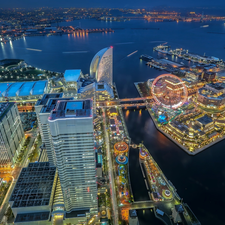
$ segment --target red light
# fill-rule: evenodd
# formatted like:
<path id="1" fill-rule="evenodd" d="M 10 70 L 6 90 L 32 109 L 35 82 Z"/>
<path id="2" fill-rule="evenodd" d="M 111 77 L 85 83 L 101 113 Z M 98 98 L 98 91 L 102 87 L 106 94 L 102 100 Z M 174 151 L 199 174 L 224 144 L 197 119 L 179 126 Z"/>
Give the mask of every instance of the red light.
<path id="1" fill-rule="evenodd" d="M 110 48 L 113 48 L 113 46 L 110 46 Z"/>

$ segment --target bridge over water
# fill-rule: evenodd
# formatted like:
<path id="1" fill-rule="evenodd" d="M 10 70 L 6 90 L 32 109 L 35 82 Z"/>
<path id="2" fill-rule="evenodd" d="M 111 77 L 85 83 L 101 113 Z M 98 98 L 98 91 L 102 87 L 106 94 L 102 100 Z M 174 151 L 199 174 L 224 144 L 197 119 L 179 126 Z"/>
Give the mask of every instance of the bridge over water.
<path id="1" fill-rule="evenodd" d="M 164 222 L 163 223 L 168 225 L 172 225 L 174 223 L 171 223 L 171 217 L 168 215 L 171 215 L 171 208 L 174 207 L 176 201 L 172 200 L 165 202 L 155 202 L 151 200 L 147 201 L 137 201 L 133 202 L 130 206 L 121 206 L 124 208 L 131 209 L 142 210 L 146 210 L 150 209 L 155 211 L 156 209 L 157 208 L 163 211 L 165 215 L 161 216 L 156 213 L 155 214 L 156 218 L 157 218 Z"/>
<path id="2" fill-rule="evenodd" d="M 131 98 L 117 99 L 109 101 L 102 101 L 96 102 L 96 107 L 99 108 L 107 108 L 115 106 L 119 106 L 123 108 L 134 108 L 145 107 L 150 103 L 146 100 L 151 100 L 154 98 L 151 96 L 147 97 L 143 97 Z"/>

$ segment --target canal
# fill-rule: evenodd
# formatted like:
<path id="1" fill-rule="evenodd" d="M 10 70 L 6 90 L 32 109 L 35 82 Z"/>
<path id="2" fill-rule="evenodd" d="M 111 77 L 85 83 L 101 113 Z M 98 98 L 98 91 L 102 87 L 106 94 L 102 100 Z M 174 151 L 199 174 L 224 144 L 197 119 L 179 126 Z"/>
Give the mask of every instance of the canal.
<path id="1" fill-rule="evenodd" d="M 140 111 L 134 111 L 124 112 L 127 126 L 129 134 L 133 142 L 137 144 L 143 142 L 165 175 L 174 185 L 177 189 L 177 192 L 191 208 L 203 225 L 208 224 L 224 224 L 223 220 L 224 194 L 223 192 L 218 192 L 218 190 L 225 185 L 223 178 L 225 171 L 223 168 L 223 160 L 219 160 L 225 157 L 224 146 L 224 141 L 223 141 L 195 156 L 190 156 L 162 134 L 156 129 L 147 111 L 148 110 L 143 110 L 140 116 Z M 131 184 L 134 197 L 134 200 L 139 201 L 149 199 L 141 170 L 140 168 L 138 156 L 138 151 L 132 150 L 130 153 L 130 161 L 129 163 Z M 138 216 L 140 221 L 140 225 L 145 225 L 149 224 L 150 216 L 147 211 L 138 210 Z M 221 217 L 214 217 L 214 215 L 218 215 L 219 210 Z M 212 223 L 213 219 L 218 222 Z M 211 216 L 211 220 L 206 219 Z M 205 216 L 207 212 L 209 215 Z"/>

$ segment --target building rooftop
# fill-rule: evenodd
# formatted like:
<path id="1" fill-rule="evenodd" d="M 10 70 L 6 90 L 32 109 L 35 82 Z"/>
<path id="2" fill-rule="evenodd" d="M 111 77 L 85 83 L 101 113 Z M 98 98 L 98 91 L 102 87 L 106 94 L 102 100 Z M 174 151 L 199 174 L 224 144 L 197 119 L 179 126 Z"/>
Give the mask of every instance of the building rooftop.
<path id="1" fill-rule="evenodd" d="M 124 130 L 123 126 L 119 126 L 119 130 L 122 131 Z"/>
<path id="2" fill-rule="evenodd" d="M 47 212 L 43 212 L 29 213 L 17 214 L 17 215 L 14 222 L 17 223 L 23 222 L 23 223 L 27 222 L 40 221 L 49 220 L 50 214 L 50 213 L 48 210 Z"/>
<path id="3" fill-rule="evenodd" d="M 41 105 L 46 105 L 46 104 L 50 98 L 62 98 L 63 97 L 63 93 L 52 93 L 48 94 L 44 94 L 42 98 L 43 99 L 39 99 L 36 104 L 36 106 Z"/>
<path id="4" fill-rule="evenodd" d="M 204 125 L 206 125 L 212 122 L 213 122 L 212 117 L 211 119 L 208 115 L 204 115 L 204 116 L 199 118 L 198 120 L 197 118 L 197 121 Z"/>
<path id="5" fill-rule="evenodd" d="M 66 82 L 76 82 L 78 81 L 80 76 L 82 73 L 80 69 L 77 69 L 73 70 L 66 70 L 64 74 L 64 78 Z"/>
<path id="6" fill-rule="evenodd" d="M 26 96 L 30 95 L 31 90 L 33 87 L 35 83 L 36 82 L 24 82 L 19 91 L 19 96 Z"/>
<path id="7" fill-rule="evenodd" d="M 137 217 L 137 213 L 135 209 L 131 210 L 129 210 L 129 216 L 132 217 Z"/>
<path id="8" fill-rule="evenodd" d="M 100 90 L 104 90 L 105 89 L 104 84 L 97 84 L 97 89 Z"/>
<path id="9" fill-rule="evenodd" d="M 43 106 L 40 112 L 41 113 L 49 113 L 53 110 L 54 110 L 56 106 L 58 101 L 61 100 L 73 100 L 72 96 L 71 98 L 52 98 L 48 99 L 47 103 Z"/>
<path id="10" fill-rule="evenodd" d="M 181 204 L 179 205 L 175 205 L 175 210 L 179 213 L 183 213 L 184 211 L 184 209 L 182 205 Z"/>
<path id="11" fill-rule="evenodd" d="M 177 129 L 181 132 L 183 133 L 189 130 L 188 129 L 185 125 L 184 125 L 178 121 L 177 120 L 173 120 L 171 123 L 171 125 Z"/>
<path id="12" fill-rule="evenodd" d="M 210 83 L 205 86 L 208 86 L 215 89 L 219 91 L 225 89 L 225 85 L 222 83 Z"/>
<path id="13" fill-rule="evenodd" d="M 209 138 L 213 138 L 212 137 L 217 135 L 219 133 L 215 131 L 213 133 L 209 134 Z"/>
<path id="14" fill-rule="evenodd" d="M 117 112 L 116 108 L 110 108 L 109 111 L 111 113 L 117 113 Z"/>
<path id="15" fill-rule="evenodd" d="M 89 213 L 91 211 L 88 209 L 84 210 L 73 211 L 68 213 L 66 213 L 66 218 L 70 218 L 81 217 L 86 217 L 86 213 Z"/>
<path id="16" fill-rule="evenodd" d="M 59 118 L 63 118 L 74 117 L 74 118 L 79 117 L 92 117 L 92 100 L 88 99 L 86 100 L 72 100 L 68 101 L 62 100 L 64 101 L 58 101 L 57 105 L 55 110 L 51 112 L 49 121 L 50 120 L 54 120 Z"/>
<path id="17" fill-rule="evenodd" d="M 20 89 L 23 84 L 23 82 L 17 82 L 19 83 L 14 83 L 11 85 L 7 91 L 7 94 L 5 96 L 9 97 L 13 97 L 17 95 L 17 91 Z"/>
<path id="18" fill-rule="evenodd" d="M 109 93 L 108 94 L 112 97 L 110 98 L 114 98 L 113 90 L 112 87 L 108 86 L 110 85 L 105 82 L 99 82 L 98 83 L 97 82 L 95 86 L 95 90 L 96 92 L 100 92 L 100 93 L 105 91 Z"/>
<path id="19" fill-rule="evenodd" d="M 41 95 L 45 92 L 48 82 L 47 80 L 42 81 L 28 82 L 23 82 L 5 83 L 1 83 L 0 86 L 0 92 L 3 97 L 13 97 L 20 96 L 37 95 Z"/>
<path id="20" fill-rule="evenodd" d="M 222 94 L 217 94 L 217 93 L 213 91 L 208 89 L 209 88 L 202 87 L 204 88 L 199 88 L 198 91 L 199 94 L 204 96 L 209 99 L 218 100 L 224 99 L 225 97 L 225 95 L 222 91 Z M 221 90 L 223 90 L 222 88 Z"/>
<path id="21" fill-rule="evenodd" d="M 12 84 L 13 83 L 0 83 L 0 92 L 2 96 L 5 96 L 4 93 Z"/>
<path id="22" fill-rule="evenodd" d="M 48 81 L 37 81 L 34 85 L 33 89 L 31 91 L 32 95 L 39 95 L 43 94 L 46 87 L 48 83 Z"/>
<path id="23" fill-rule="evenodd" d="M 116 132 L 116 127 L 115 126 L 111 126 L 110 128 L 112 132 Z"/>
<path id="24" fill-rule="evenodd" d="M 115 125 L 115 120 L 113 119 L 109 119 L 110 125 Z"/>
<path id="25" fill-rule="evenodd" d="M 120 121 L 121 121 L 121 117 L 119 116 L 117 116 L 117 120 Z"/>
<path id="26" fill-rule="evenodd" d="M 49 205 L 50 200 L 54 181 L 56 172 L 56 167 L 50 166 L 48 162 L 39 162 L 37 163 L 29 163 L 28 167 L 23 168 L 18 179 L 15 187 L 9 201 L 13 201 L 12 208 L 27 207 L 38 206 L 44 206 Z"/>

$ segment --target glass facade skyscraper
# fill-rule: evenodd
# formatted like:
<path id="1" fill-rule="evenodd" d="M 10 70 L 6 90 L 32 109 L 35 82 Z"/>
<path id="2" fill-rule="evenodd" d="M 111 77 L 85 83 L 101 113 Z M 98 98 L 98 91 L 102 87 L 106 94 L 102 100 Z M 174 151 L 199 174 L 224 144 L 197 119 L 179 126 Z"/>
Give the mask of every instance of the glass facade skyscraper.
<path id="1" fill-rule="evenodd" d="M 95 153 L 94 149 L 93 130 L 92 100 L 73 100 L 69 101 L 65 100 L 60 100 L 57 104 L 56 109 L 52 111 L 48 120 L 56 159 L 56 164 L 58 171 L 64 199 L 65 208 L 67 212 L 78 210 L 87 210 L 93 208 L 97 208 L 97 194 Z"/>
<path id="2" fill-rule="evenodd" d="M 23 143 L 24 139 L 24 132 L 19 114 L 18 109 L 15 103 L 7 102 L 3 102 L 5 103 L 0 103 L 0 143 L 1 141 L 0 148 L 0 165 L 12 165 L 14 164 L 16 160 Z"/>
<path id="3" fill-rule="evenodd" d="M 55 160 L 55 155 L 53 146 L 52 141 L 52 139 L 50 131 L 48 119 L 51 112 L 51 111 L 55 109 L 58 100 L 71 100 L 74 98 L 61 98 L 63 97 L 63 93 L 49 93 L 51 94 L 46 94 L 41 98 L 43 99 L 38 100 L 35 106 L 35 111 L 36 111 L 39 128 L 41 134 L 42 140 L 43 145 L 44 143 L 44 151 L 46 151 L 50 165 L 56 165 Z"/>

